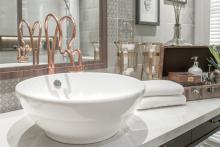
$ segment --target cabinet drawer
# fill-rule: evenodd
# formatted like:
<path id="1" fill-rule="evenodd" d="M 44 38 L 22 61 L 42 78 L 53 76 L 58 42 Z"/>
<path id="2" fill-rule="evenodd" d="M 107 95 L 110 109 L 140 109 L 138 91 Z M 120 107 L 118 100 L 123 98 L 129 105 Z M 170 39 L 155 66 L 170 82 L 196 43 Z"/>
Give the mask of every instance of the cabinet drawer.
<path id="1" fill-rule="evenodd" d="M 193 142 L 200 139 L 201 138 L 207 135 L 211 132 L 218 128 L 219 127 L 219 123 L 217 123 L 220 119 L 220 117 L 217 117 L 197 127 L 192 130 L 192 142 Z"/>
<path id="2" fill-rule="evenodd" d="M 188 146 L 191 142 L 191 131 L 190 131 L 188 132 L 187 132 L 184 134 L 176 138 L 175 139 L 168 142 L 164 145 L 160 147 L 184 147 Z"/>

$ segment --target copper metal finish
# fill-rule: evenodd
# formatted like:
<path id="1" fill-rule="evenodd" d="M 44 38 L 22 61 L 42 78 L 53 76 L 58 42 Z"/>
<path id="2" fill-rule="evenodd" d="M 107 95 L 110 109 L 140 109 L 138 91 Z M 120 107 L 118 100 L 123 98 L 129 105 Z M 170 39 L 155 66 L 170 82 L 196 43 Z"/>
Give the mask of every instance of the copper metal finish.
<path id="1" fill-rule="evenodd" d="M 147 77 L 148 80 L 157 79 L 161 79 L 162 77 L 162 59 L 161 59 L 163 55 L 162 56 L 162 52 L 163 44 L 159 43 L 143 43 L 139 45 L 142 51 L 143 61 L 142 59 L 142 64 L 141 79 L 143 79 L 143 76 L 144 72 L 146 73 Z"/>
<path id="2" fill-rule="evenodd" d="M 119 73 L 121 74 L 125 74 L 123 73 L 129 68 L 133 68 L 135 72 L 136 71 L 138 62 L 138 43 L 136 42 L 129 42 L 121 41 L 117 41 L 113 43 L 116 45 L 116 46 L 118 50 L 117 52 L 118 60 Z M 122 46 L 125 45 L 134 45 L 134 48 L 133 49 L 129 49 L 125 47 Z M 127 63 L 124 61 L 127 60 Z"/>
<path id="3" fill-rule="evenodd" d="M 35 49 L 33 44 L 33 62 L 34 66 L 36 63 L 38 66 L 39 62 L 39 56 L 41 44 L 42 31 L 42 27 L 39 21 L 37 21 L 33 24 L 32 31 L 32 35 L 33 37 L 36 29 L 37 27 L 38 29 L 38 39 L 37 48 Z"/>
<path id="4" fill-rule="evenodd" d="M 46 39 L 47 46 L 48 52 L 48 74 L 54 74 L 55 72 L 54 59 L 56 44 L 57 39 L 58 41 L 58 48 L 60 49 L 62 45 L 62 32 L 60 24 L 58 19 L 55 15 L 51 14 L 48 14 L 46 17 L 44 24 Z M 49 38 L 48 23 L 50 19 L 53 19 L 55 22 L 57 26 L 55 31 L 53 40 L 52 47 L 51 47 Z M 58 34 L 59 32 L 59 37 L 57 36 Z"/>
<path id="5" fill-rule="evenodd" d="M 76 26 L 75 22 L 71 16 L 66 16 L 62 17 L 59 21 L 58 19 L 55 15 L 51 14 L 48 14 L 46 17 L 44 27 L 45 25 L 45 30 L 47 46 L 48 50 L 48 64 L 49 74 L 54 74 L 55 72 L 55 68 L 54 57 L 55 53 L 56 43 L 58 40 L 58 48 L 61 54 L 63 55 L 67 54 L 69 56 L 70 60 L 70 64 L 71 64 L 73 68 L 72 71 L 79 71 L 83 70 L 84 66 L 82 64 L 82 57 L 81 53 L 79 49 L 73 50 L 72 51 L 72 46 L 76 36 Z M 64 21 L 68 21 L 71 24 L 72 28 L 72 35 L 69 41 L 67 41 L 66 49 L 64 48 L 62 48 L 62 30 L 61 26 Z M 48 23 L 50 18 L 53 18 L 55 21 L 57 26 L 56 27 L 55 33 L 54 36 L 53 43 L 52 47 L 50 46 L 48 30 Z M 75 56 L 76 52 L 78 55 L 78 64 L 76 65 L 74 61 Z M 59 38 L 58 36 L 59 34 Z"/>
<path id="6" fill-rule="evenodd" d="M 20 47 L 17 49 L 18 53 L 17 58 L 18 62 L 27 62 L 28 58 L 27 56 L 28 52 L 32 51 L 33 53 L 33 65 L 39 64 L 39 54 L 41 42 L 41 35 L 42 29 L 41 25 L 37 20 L 31 28 L 31 26 L 27 21 L 23 20 L 21 20 L 19 24 L 19 28 L 18 33 Z M 23 38 L 23 34 L 24 24 L 27 27 L 30 39 L 30 43 L 28 46 L 25 42 Z M 36 48 L 35 50 L 34 44 L 33 37 L 36 27 L 38 27 L 38 43 Z"/>
<path id="7" fill-rule="evenodd" d="M 25 45 L 23 48 L 22 46 L 17 48 L 17 61 L 20 63 L 24 63 L 28 62 L 28 55 L 27 57 L 28 52 L 31 52 L 32 50 L 33 49 L 28 46 L 30 45 Z"/>
<path id="8" fill-rule="evenodd" d="M 27 62 L 28 58 L 27 56 L 28 52 L 30 52 L 32 50 L 33 44 L 33 37 L 31 32 L 31 28 L 29 24 L 29 22 L 28 24 L 25 20 L 21 20 L 19 24 L 19 29 L 18 34 L 20 47 L 18 47 L 17 52 L 18 50 L 17 59 L 19 63 Z M 30 39 L 30 45 L 26 45 L 25 41 L 24 43 L 23 34 L 23 32 L 24 24 L 27 28 L 29 33 Z"/>
<path id="9" fill-rule="evenodd" d="M 72 35 L 69 41 L 67 41 L 67 47 L 66 45 L 67 49 L 66 50 L 71 50 L 72 46 L 76 36 L 76 25 L 74 19 L 70 16 L 64 16 L 58 21 L 60 21 L 60 25 L 66 21 L 67 21 L 71 24 L 72 28 Z M 60 50 L 61 52 L 62 55 L 64 53 L 61 51 L 65 51 L 63 49 Z M 57 28 L 56 31 L 58 28 L 57 26 Z"/>
<path id="10" fill-rule="evenodd" d="M 72 71 L 80 71 L 84 70 L 84 66 L 82 62 L 82 58 L 81 51 L 78 49 L 74 49 L 76 50 L 68 50 L 64 51 L 67 52 L 70 58 L 70 62 L 72 66 L 70 70 L 69 68 L 70 73 Z M 77 61 L 78 59 L 77 64 L 74 60 L 76 56 L 77 54 Z"/>
<path id="11" fill-rule="evenodd" d="M 80 49 L 78 49 L 72 50 L 72 46 L 76 36 L 76 24 L 74 20 L 71 16 L 63 16 L 60 20 L 60 25 L 66 21 L 68 21 L 71 25 L 72 30 L 72 34 L 71 38 L 67 42 L 66 49 L 62 48 L 60 49 L 60 53 L 64 55 L 66 53 L 67 53 L 70 59 L 70 63 L 73 68 L 73 69 L 69 71 L 81 71 L 85 68 L 84 67 L 82 63 L 82 55 Z M 74 60 L 76 56 L 74 55 L 77 54 L 78 56 L 77 58 L 78 62 L 79 63 L 75 64 L 75 60 Z M 57 26 L 57 28 L 56 31 L 58 28 Z"/>

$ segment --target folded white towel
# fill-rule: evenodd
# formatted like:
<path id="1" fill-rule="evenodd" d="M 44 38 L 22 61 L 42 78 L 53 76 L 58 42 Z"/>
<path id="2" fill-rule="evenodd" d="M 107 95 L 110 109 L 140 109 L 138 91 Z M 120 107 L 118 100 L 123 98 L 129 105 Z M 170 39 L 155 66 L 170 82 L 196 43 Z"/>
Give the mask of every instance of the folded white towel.
<path id="1" fill-rule="evenodd" d="M 147 81 L 143 81 L 145 84 L 145 92 L 144 96 L 146 97 L 151 96 L 163 96 L 178 95 L 182 95 L 184 91 L 184 90 L 183 86 L 179 84 L 172 81 L 164 80 L 151 80 Z"/>
<path id="2" fill-rule="evenodd" d="M 155 97 L 143 98 L 138 106 L 138 108 L 136 109 L 141 110 L 155 108 L 171 106 L 184 105 L 186 104 L 186 97 L 183 95 L 178 95 L 174 96 L 161 96 Z"/>

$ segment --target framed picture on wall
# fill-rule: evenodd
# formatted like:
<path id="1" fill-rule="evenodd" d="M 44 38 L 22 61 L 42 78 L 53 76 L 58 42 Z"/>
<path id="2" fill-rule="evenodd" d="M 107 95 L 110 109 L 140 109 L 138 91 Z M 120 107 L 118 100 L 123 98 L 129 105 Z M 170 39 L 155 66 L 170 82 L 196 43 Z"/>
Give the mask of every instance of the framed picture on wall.
<path id="1" fill-rule="evenodd" d="M 159 25 L 160 21 L 160 0 L 136 0 L 136 24 L 140 24 L 153 25 Z"/>

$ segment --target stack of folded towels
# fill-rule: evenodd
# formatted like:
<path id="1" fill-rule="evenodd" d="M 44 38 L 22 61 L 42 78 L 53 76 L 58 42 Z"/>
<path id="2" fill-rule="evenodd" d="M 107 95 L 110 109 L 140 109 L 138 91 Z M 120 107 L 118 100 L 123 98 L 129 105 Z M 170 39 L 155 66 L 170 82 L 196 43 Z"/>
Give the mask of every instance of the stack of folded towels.
<path id="1" fill-rule="evenodd" d="M 151 80 L 149 81 L 143 81 L 145 85 L 145 92 L 144 96 L 141 101 L 138 107 L 139 110 L 149 109 L 154 108 L 172 106 L 182 105 L 186 104 L 186 97 L 182 94 L 184 94 L 184 90 L 183 86 L 177 83 L 171 81 L 165 80 Z"/>

